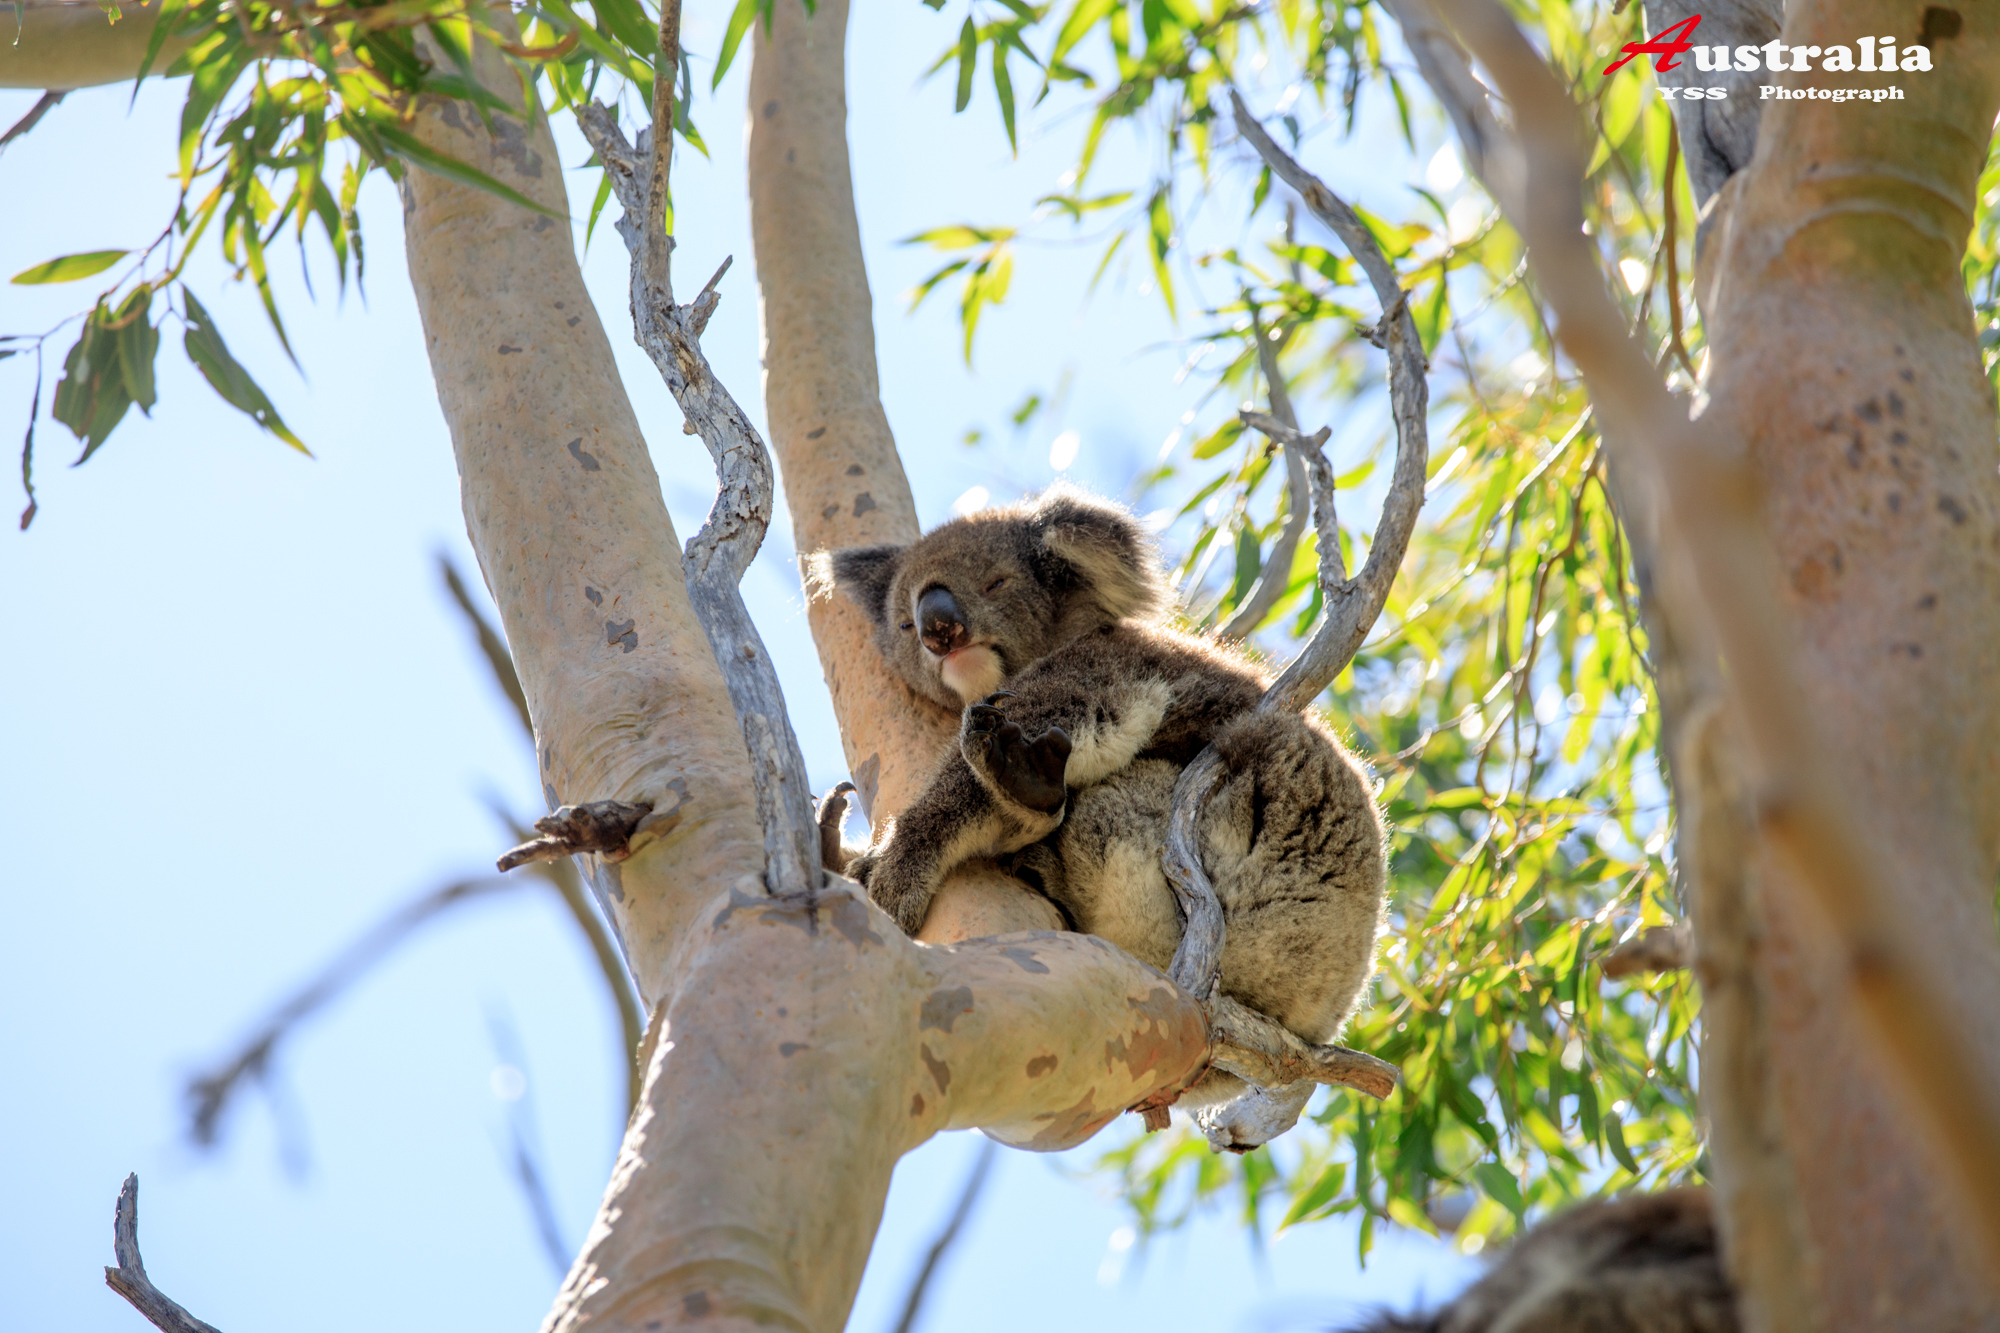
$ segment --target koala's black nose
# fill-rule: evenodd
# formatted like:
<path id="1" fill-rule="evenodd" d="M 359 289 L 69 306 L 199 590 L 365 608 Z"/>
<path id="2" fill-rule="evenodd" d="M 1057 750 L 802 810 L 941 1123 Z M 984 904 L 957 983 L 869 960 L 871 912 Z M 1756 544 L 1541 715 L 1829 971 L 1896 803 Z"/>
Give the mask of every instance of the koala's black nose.
<path id="1" fill-rule="evenodd" d="M 962 608 L 949 591 L 941 586 L 934 586 L 921 593 L 916 606 L 920 637 L 926 648 L 934 654 L 941 657 L 965 645 L 969 637 Z"/>

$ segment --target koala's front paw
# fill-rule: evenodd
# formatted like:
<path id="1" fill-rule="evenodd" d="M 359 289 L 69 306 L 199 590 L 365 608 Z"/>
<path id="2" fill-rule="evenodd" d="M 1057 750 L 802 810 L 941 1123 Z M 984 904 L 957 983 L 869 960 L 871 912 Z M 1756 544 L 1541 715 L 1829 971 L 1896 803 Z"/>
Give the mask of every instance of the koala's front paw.
<path id="1" fill-rule="evenodd" d="M 1031 740 L 1019 725 L 1008 720 L 997 701 L 1011 696 L 1003 690 L 966 709 L 960 748 L 967 763 L 984 776 L 996 791 L 1026 808 L 1049 815 L 1062 808 L 1066 799 L 1065 772 L 1071 749 L 1070 739 L 1061 728 L 1052 727 Z"/>

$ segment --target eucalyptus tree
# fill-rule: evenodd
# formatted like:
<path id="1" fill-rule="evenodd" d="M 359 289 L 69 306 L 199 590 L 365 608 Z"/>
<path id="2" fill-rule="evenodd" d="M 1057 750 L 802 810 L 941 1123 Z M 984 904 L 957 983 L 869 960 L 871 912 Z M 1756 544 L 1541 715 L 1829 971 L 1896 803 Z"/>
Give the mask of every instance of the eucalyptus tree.
<path id="1" fill-rule="evenodd" d="M 1990 1327 L 1996 1172 L 1996 706 L 1986 685 L 1999 654 L 1994 119 L 2000 100 L 1990 6 L 1711 5 L 1689 40 L 1832 48 L 1882 29 L 1932 68 L 1770 74 L 1773 87 L 1902 88 L 1894 102 L 1764 97 L 1758 79 L 1618 49 L 1686 24 L 1685 6 L 1549 2 L 1517 12 L 1536 42 L 1481 3 L 973 1 L 939 59 L 940 97 L 967 111 L 985 74 L 998 131 L 1083 108 L 1081 157 L 1032 217 L 940 225 L 915 239 L 944 253 L 924 293 L 957 291 L 969 357 L 1031 240 L 1100 228 L 1101 274 L 1140 273 L 1191 350 L 1188 417 L 1139 488 L 1176 498 L 1175 548 L 1192 618 L 1280 653 L 1339 620 L 1345 569 L 1402 566 L 1331 699 L 1378 763 L 1398 839 L 1381 999 L 1346 1039 L 1401 1071 L 1381 1103 L 1336 1091 L 1292 1136 L 1295 1152 L 1218 1156 L 1187 1130 L 1136 1138 L 1107 1157 L 1147 1229 L 1232 1195 L 1253 1226 L 1276 1194 L 1287 1226 L 1340 1214 L 1455 1232 L 1470 1246 L 1578 1195 L 1699 1177 L 1716 1183 L 1731 1266 L 1753 1327 Z M 486 10 L 445 3 L 316 11 L 208 0 L 97 30 L 76 7 L 28 5 L 24 36 L 67 24 L 63 59 L 38 83 L 32 44 L 0 55 L 6 81 L 60 90 L 155 68 L 190 75 L 179 212 L 153 251 L 54 259 L 45 280 L 127 268 L 84 317 L 55 412 L 93 450 L 150 388 L 162 306 L 212 386 L 277 436 L 287 432 L 179 278 L 188 249 L 212 235 L 251 282 L 286 225 L 359 264 L 354 182 L 377 167 L 403 179 L 410 259 L 484 570 L 515 650 L 554 800 L 623 803 L 550 824 L 551 849 L 584 851 L 652 1015 L 645 1091 L 595 1231 L 551 1322 L 731 1319 L 831 1328 L 846 1310 L 895 1156 L 939 1127 L 967 1123 L 1036 1147 L 1080 1141 L 1123 1108 L 1158 1101 L 1232 1035 L 1196 984 L 1158 989 L 1137 966 L 1038 939 L 1031 976 L 986 936 L 1054 923 L 1002 876 L 965 880 L 925 926 L 952 951 L 912 951 L 839 887 L 823 887 L 764 645 L 728 603 L 770 496 L 758 442 L 697 350 L 714 291 L 672 301 L 665 143 L 635 145 L 589 103 L 623 83 L 686 139 L 695 84 L 675 20 L 627 0 Z M 879 400 L 844 141 L 843 6 L 741 3 L 731 11 L 715 70 L 751 53 L 750 177 L 772 440 L 801 550 L 909 539 L 917 519 Z M 620 200 L 640 335 L 724 475 L 723 501 L 683 558 L 558 217 L 568 215 L 542 118 L 579 111 L 606 168 L 589 216 Z M 950 730 L 882 672 L 853 609 L 822 598 L 809 611 L 855 781 L 875 819 L 897 810 Z M 1398 454 L 1427 414 L 1443 432 L 1407 557 L 1393 534 L 1309 524 L 1308 432 L 1340 412 L 1375 418 Z M 1389 121 L 1413 152 L 1441 113 L 1453 132 L 1400 216 L 1351 211 L 1309 168 L 1317 142 Z M 1434 410 L 1378 409 L 1382 347 L 1429 360 Z M 1149 179 L 1097 181 L 1103 135 L 1130 130 L 1152 149 Z M 1149 1069 L 1083 1079 L 1083 1050 L 1148 1041 Z M 979 999 L 965 1018 L 926 1027 L 927 1001 L 966 985 Z M 1027 1085 L 1000 1072 L 1054 1052 L 1072 1083 Z M 782 1005 L 811 1037 L 776 1039 L 760 1018 Z M 835 1021 L 855 989 L 882 1001 L 867 1020 Z M 721 1073 L 755 1096 L 718 1103 Z M 1714 83 L 1725 99 L 1656 96 Z M 729 1204 L 695 1221 L 690 1193 Z"/>

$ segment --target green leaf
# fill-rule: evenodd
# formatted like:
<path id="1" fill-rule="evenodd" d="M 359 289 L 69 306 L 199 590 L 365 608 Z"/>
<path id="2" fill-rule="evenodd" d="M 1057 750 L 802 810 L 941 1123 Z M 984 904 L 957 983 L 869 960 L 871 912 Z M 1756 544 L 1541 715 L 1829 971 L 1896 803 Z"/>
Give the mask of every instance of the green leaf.
<path id="1" fill-rule="evenodd" d="M 1625 1140 L 1621 1118 L 1615 1110 L 1607 1110 L 1602 1117 L 1602 1127 L 1612 1154 L 1622 1167 L 1636 1177 L 1643 1173 Z"/>
<path id="2" fill-rule="evenodd" d="M 1346 1178 L 1346 1163 L 1337 1161 L 1328 1165 L 1310 1187 L 1298 1196 L 1277 1228 L 1280 1233 L 1294 1224 L 1315 1219 L 1339 1195 Z"/>
<path id="3" fill-rule="evenodd" d="M 1070 13 L 1058 35 L 1056 43 L 1051 52 L 1050 62 L 1052 66 L 1059 61 L 1095 26 L 1113 12 L 1119 0 L 1081 0 Z"/>
<path id="4" fill-rule="evenodd" d="M 1489 1160 L 1478 1163 L 1473 1169 L 1473 1173 L 1484 1193 L 1507 1209 L 1521 1223 L 1525 1218 L 1525 1204 L 1516 1181 L 1510 1173 L 1498 1163 Z"/>
<path id="5" fill-rule="evenodd" d="M 103 327 L 110 314 L 101 304 L 88 316 L 78 341 L 66 356 L 63 379 L 59 382 L 52 403 L 52 416 L 86 444 L 76 463 L 80 465 L 99 449 L 129 409 L 132 401 L 124 386 L 116 332 Z"/>
<path id="6" fill-rule="evenodd" d="M 160 343 L 159 331 L 149 320 L 153 290 L 148 286 L 135 293 L 120 312 L 120 318 L 128 321 L 116 333 L 122 381 L 126 394 L 148 415 L 156 400 L 155 363 Z"/>
<path id="7" fill-rule="evenodd" d="M 15 285 L 38 285 L 68 282 L 92 276 L 103 271 L 131 252 L 123 249 L 116 249 L 79 253 L 61 257 L 31 267 L 13 276 L 11 283 Z"/>
<path id="8" fill-rule="evenodd" d="M 969 105 L 976 64 L 977 46 L 976 28 L 969 16 L 961 28 L 957 50 L 959 64 L 955 102 L 955 112 L 962 113 Z"/>
<path id="9" fill-rule="evenodd" d="M 485 191 L 514 204 L 559 220 L 567 220 L 563 215 L 536 202 L 469 165 L 429 147 L 407 132 L 392 124 L 378 121 L 372 127 L 375 133 L 400 156 L 433 173 Z"/>
<path id="10" fill-rule="evenodd" d="M 297 450 L 310 456 L 310 450 L 285 426 L 268 399 L 246 370 L 234 359 L 208 313 L 191 291 L 182 288 L 187 308 L 187 332 L 184 342 L 186 352 L 218 395 Z"/>
<path id="11" fill-rule="evenodd" d="M 1151 244 L 1150 249 L 1155 277 L 1163 300 L 1171 317 L 1177 318 L 1171 274 L 1167 265 L 1167 257 L 1173 240 L 1173 223 L 1165 187 L 1161 187 L 1152 197 L 1148 205 Z"/>
<path id="12" fill-rule="evenodd" d="M 738 0 L 729 18 L 711 81 L 711 92 L 717 90 L 733 61 L 743 38 L 758 13 L 758 0 Z"/>
<path id="13" fill-rule="evenodd" d="M 1016 137 L 1016 117 L 1014 97 L 1008 66 L 1006 49 L 997 39 L 992 45 L 992 76 L 1011 150 L 1018 153 Z"/>

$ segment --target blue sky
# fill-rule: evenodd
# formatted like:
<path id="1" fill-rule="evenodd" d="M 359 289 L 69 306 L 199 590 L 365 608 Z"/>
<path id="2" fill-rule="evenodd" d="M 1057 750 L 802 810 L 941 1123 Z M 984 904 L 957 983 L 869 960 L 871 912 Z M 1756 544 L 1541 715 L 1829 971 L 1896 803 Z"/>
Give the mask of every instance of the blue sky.
<path id="1" fill-rule="evenodd" d="M 282 359 L 251 294 L 198 265 L 198 287 L 232 344 L 318 458 L 302 460 L 215 399 L 167 335 L 153 419 L 130 418 L 84 469 L 66 430 L 44 421 L 38 455 L 42 510 L 31 532 L 0 536 L 0 941 L 0 1301 L 18 1326 L 92 1333 L 140 1326 L 100 1282 L 118 1181 L 138 1170 L 147 1266 L 169 1294 L 224 1331 L 530 1326 L 538 1322 L 557 1283 L 507 1171 L 506 1064 L 518 1061 L 566 1243 L 582 1238 L 615 1147 L 621 1092 L 613 1017 L 565 915 L 533 887 L 497 896 L 436 922 L 280 1052 L 274 1100 L 244 1100 L 218 1153 L 199 1155 L 180 1136 L 179 1090 L 315 965 L 383 914 L 438 882 L 482 870 L 505 841 L 488 801 L 539 814 L 530 755 L 436 578 L 439 550 L 472 573 L 449 452 L 406 279 L 394 192 L 379 178 L 364 198 L 369 280 L 342 302 L 317 257 L 313 302 L 288 251 L 273 266 L 303 378 Z M 1070 164 L 1083 117 L 1026 118 L 1015 161 L 988 106 L 952 120 L 949 86 L 918 81 L 962 17 L 904 1 L 859 7 L 850 37 L 850 133 L 886 404 L 927 523 L 975 485 L 999 499 L 1048 482 L 1055 436 L 1076 431 L 1075 480 L 1120 495 L 1199 398 L 1140 264 L 1084 299 L 1097 250 L 1036 246 L 1022 255 L 1009 305 L 984 319 L 975 368 L 965 367 L 950 296 L 908 316 L 904 294 L 937 260 L 898 239 L 946 221 L 1016 222 Z M 1140 1254 L 1118 1248 L 1123 1212 L 1086 1170 L 1102 1142 L 1053 1160 L 1010 1152 L 928 1304 L 928 1329 L 1119 1328 L 1172 1321 L 1228 1330 L 1301 1329 L 1455 1288 L 1469 1267 L 1427 1237 L 1389 1233 L 1360 1272 L 1351 1227 L 1329 1222 L 1278 1238 L 1261 1265 L 1228 1217 L 1207 1217 Z M 0 276 L 61 253 L 144 244 L 164 222 L 180 88 L 78 93 L 0 158 Z M 755 293 L 742 177 L 742 67 L 696 112 L 714 158 L 683 154 L 676 168 L 680 266 L 697 280 L 736 254 L 707 343 L 719 373 L 761 425 Z M 707 459 L 625 330 L 625 255 L 607 226 L 584 263 L 683 535 L 693 530 L 713 493 Z M 776 655 L 816 788 L 845 775 L 782 523 L 745 582 L 750 605 Z M 890 1327 L 907 1278 L 972 1159 L 969 1135 L 946 1135 L 902 1162 L 851 1329 Z M 1426 160 L 1386 151 L 1387 132 L 1313 141 L 1311 165 L 1365 199 L 1391 200 Z M 85 285 L 0 289 L 0 332 L 39 332 L 89 297 Z M 34 372 L 21 357 L 0 364 L 0 425 L 12 459 Z M 1016 434 L 1004 418 L 1026 393 L 1069 383 L 1062 413 Z M 1127 140 L 1109 143 L 1095 178 L 1106 189 L 1144 183 L 1146 163 Z M 713 51 L 725 9 L 703 2 L 687 18 L 688 46 Z M 33 96 L 0 92 L 0 123 L 12 123 Z M 557 127 L 567 163 L 588 155 L 567 123 Z M 495 1024 L 518 1032 L 519 1057 L 496 1051 Z M 593 178 L 575 176 L 570 194 L 581 216 Z M 43 411 L 67 342 L 53 342 Z"/>

